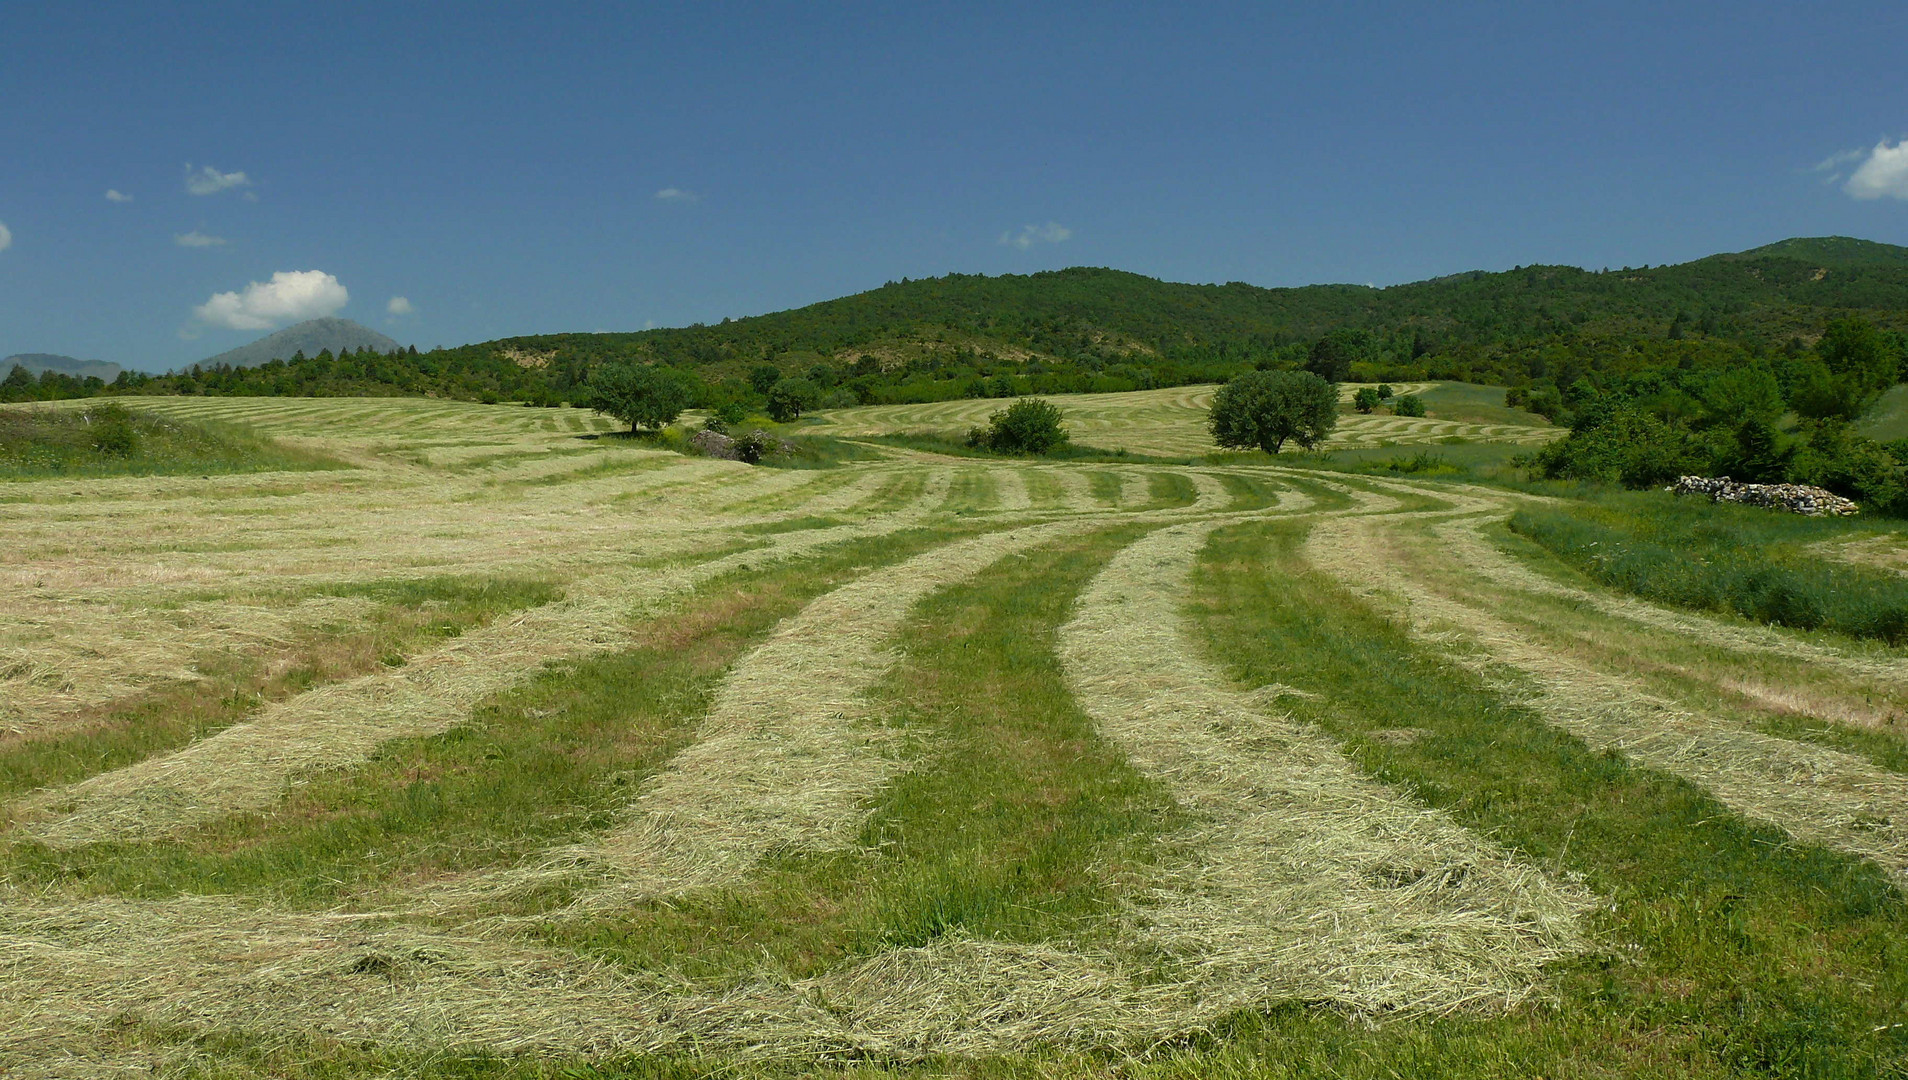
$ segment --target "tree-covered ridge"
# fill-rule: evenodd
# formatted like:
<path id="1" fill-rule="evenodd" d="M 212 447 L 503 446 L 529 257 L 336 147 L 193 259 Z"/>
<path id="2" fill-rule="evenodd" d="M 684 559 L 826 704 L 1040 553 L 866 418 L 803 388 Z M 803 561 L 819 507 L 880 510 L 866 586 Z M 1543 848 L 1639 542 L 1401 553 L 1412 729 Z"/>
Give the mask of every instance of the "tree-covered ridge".
<path id="1" fill-rule="evenodd" d="M 1807 350 L 1831 319 L 1856 314 L 1889 332 L 1908 331 L 1908 248 L 1833 237 L 1795 240 L 1672 266 L 1591 270 L 1551 265 L 1471 272 L 1386 288 L 1336 284 L 1286 288 L 1171 283 L 1113 269 L 1077 268 L 1026 275 L 954 275 L 901 282 L 792 310 L 710 324 L 622 333 L 534 335 L 433 351 L 427 354 L 326 353 L 250 369 L 199 367 L 161 377 L 130 376 L 113 385 L 120 392 L 240 394 L 427 394 L 476 400 L 583 401 L 590 370 L 611 359 L 678 367 L 692 377 L 700 405 L 760 396 L 758 369 L 817 383 L 831 404 L 941 400 L 958 396 L 1124 390 L 1222 379 L 1247 369 L 1300 367 L 1322 347 L 1342 370 L 1370 380 L 1448 379 L 1509 385 L 1543 400 L 1584 380 L 1595 383 L 1676 362 L 1686 342 L 1762 357 Z M 43 376 L 30 388 L 10 378 L 5 396 L 68 396 L 105 389 Z"/>

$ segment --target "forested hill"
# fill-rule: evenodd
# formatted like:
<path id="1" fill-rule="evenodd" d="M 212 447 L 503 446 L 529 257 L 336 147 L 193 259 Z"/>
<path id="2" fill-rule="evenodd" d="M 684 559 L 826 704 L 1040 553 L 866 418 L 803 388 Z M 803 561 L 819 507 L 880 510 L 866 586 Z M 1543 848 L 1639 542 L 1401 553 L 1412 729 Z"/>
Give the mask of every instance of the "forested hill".
<path id="1" fill-rule="evenodd" d="M 324 394 L 422 393 L 503 400 L 580 400 L 580 383 L 594 365 L 615 358 L 660 363 L 688 370 L 716 397 L 748 394 L 751 374 L 766 366 L 819 381 L 837 403 L 931 399 L 977 393 L 1128 389 L 1223 378 L 1251 366 L 1297 366 L 1329 335 L 1357 376 L 1388 379 L 1449 378 L 1514 386 L 1555 385 L 1683 361 L 1690 350 L 1795 351 L 1808 347 L 1830 319 L 1855 313 L 1888 330 L 1908 330 L 1908 248 L 1834 237 L 1792 240 L 1679 265 L 1599 270 L 1547 265 L 1469 272 L 1384 289 L 1342 284 L 1285 288 L 1171 283 L 1110 269 L 1077 268 L 1029 275 L 957 275 L 901 282 L 801 308 L 714 324 L 626 333 L 540 335 L 469 345 L 413 357 L 359 352 L 238 371 L 204 369 L 123 388 L 144 392 Z"/>

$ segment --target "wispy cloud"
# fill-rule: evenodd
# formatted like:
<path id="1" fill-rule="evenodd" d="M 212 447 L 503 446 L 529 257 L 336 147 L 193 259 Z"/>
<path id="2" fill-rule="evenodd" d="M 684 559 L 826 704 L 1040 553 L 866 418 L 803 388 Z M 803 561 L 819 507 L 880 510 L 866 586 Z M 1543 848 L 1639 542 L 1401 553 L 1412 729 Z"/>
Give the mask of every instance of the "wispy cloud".
<path id="1" fill-rule="evenodd" d="M 1843 189 L 1852 197 L 1862 200 L 1872 200 L 1884 197 L 1908 200 L 1908 140 L 1903 140 L 1892 146 L 1884 139 L 1863 156 L 1860 151 L 1855 154 L 1863 159 L 1849 177 Z"/>
<path id="2" fill-rule="evenodd" d="M 0 252 L 8 249 L 12 244 L 13 237 L 10 231 L 4 223 L 0 223 Z"/>
<path id="3" fill-rule="evenodd" d="M 1040 243 L 1060 243 L 1070 238 L 1073 233 L 1070 229 L 1050 220 L 1046 225 L 1026 225 L 1018 233 L 1004 232 L 1000 235 L 998 243 L 1004 246 L 1010 246 L 1022 250 L 1027 250 Z"/>
<path id="4" fill-rule="evenodd" d="M 397 317 L 409 316 L 415 312 L 414 305 L 404 296 L 392 296 L 387 303 L 386 308 L 388 316 Z"/>
<path id="5" fill-rule="evenodd" d="M 210 196 L 229 189 L 248 187 L 252 182 L 244 171 L 224 173 L 209 165 L 195 170 L 187 163 L 185 185 L 188 192 L 195 195 Z"/>
<path id="6" fill-rule="evenodd" d="M 660 201 L 693 203 L 700 200 L 700 195 L 691 191 L 675 187 L 667 187 L 656 192 L 654 198 Z"/>
<path id="7" fill-rule="evenodd" d="M 349 301 L 348 290 L 332 275 L 318 270 L 274 272 L 270 282 L 252 282 L 244 290 L 218 293 L 193 310 L 197 318 L 211 325 L 240 330 L 270 330 L 281 322 L 292 322 L 332 315 Z"/>
<path id="8" fill-rule="evenodd" d="M 123 193 L 115 189 L 108 189 L 105 193 L 105 199 L 110 202 L 117 203 L 128 203 L 134 200 L 130 194 Z"/>
<path id="9" fill-rule="evenodd" d="M 206 234 L 197 230 L 186 233 L 174 235 L 175 245 L 188 248 L 205 248 L 225 245 L 228 241 L 221 237 Z"/>

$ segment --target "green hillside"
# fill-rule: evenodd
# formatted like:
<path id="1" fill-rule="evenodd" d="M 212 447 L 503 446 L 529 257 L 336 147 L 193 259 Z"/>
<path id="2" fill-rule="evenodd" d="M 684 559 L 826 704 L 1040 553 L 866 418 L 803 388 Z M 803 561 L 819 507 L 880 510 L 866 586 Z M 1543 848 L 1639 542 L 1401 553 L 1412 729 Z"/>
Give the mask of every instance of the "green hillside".
<path id="1" fill-rule="evenodd" d="M 1908 248 L 1832 236 L 1793 240 L 1673 266 L 1592 270 L 1552 265 L 1468 272 L 1387 288 L 1341 285 L 1271 288 L 1173 283 L 1111 269 L 1077 268 L 1026 275 L 959 275 L 901 282 L 792 310 L 710 324 L 623 333 L 535 335 L 468 345 L 418 356 L 360 351 L 238 370 L 214 364 L 156 379 L 128 376 L 119 391 L 158 393 L 373 395 L 424 394 L 479 400 L 580 401 L 589 368 L 611 358 L 663 363 L 693 372 L 710 400 L 749 396 L 752 373 L 768 364 L 784 375 L 809 375 L 837 404 L 942 400 L 961 396 L 1127 390 L 1219 380 L 1245 368 L 1300 365 L 1327 334 L 1359 377 L 1394 380 L 1435 379 L 1554 389 L 1659 367 L 1690 366 L 1692 358 L 1803 352 L 1832 318 L 1856 314 L 1893 333 L 1908 330 Z M 26 387 L 15 379 L 12 395 L 63 396 L 59 387 Z"/>

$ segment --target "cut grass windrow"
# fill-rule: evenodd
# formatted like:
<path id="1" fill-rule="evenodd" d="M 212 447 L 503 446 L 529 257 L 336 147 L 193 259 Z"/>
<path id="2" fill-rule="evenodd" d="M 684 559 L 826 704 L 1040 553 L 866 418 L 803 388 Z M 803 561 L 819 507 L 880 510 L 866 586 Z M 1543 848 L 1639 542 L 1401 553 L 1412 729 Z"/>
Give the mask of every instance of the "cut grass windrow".
<path id="1" fill-rule="evenodd" d="M 869 723 L 865 692 L 896 660 L 890 640 L 912 607 L 924 596 L 981 572 L 1003 557 L 1083 530 L 1084 523 L 1064 522 L 997 532 L 952 543 L 867 575 L 819 599 L 780 625 L 770 639 L 739 662 L 721 687 L 695 741 L 641 788 L 628 822 L 592 844 L 567 851 L 516 880 L 533 883 L 591 865 L 613 869 L 619 880 L 581 902 L 586 909 L 622 906 L 633 897 L 675 894 L 737 880 L 770 851 L 830 850 L 851 844 L 868 801 L 900 767 L 889 746 L 893 734 Z"/>
<path id="2" fill-rule="evenodd" d="M 518 682 L 541 665 L 558 658 L 618 647 L 629 641 L 630 618 L 733 569 L 802 555 L 819 546 L 907 528 L 940 506 L 949 480 L 944 470 L 932 476 L 917 501 L 905 509 L 858 524 L 775 535 L 765 546 L 671 571 L 608 575 L 572 585 L 574 598 L 532 610 L 469 635 L 400 669 L 333 685 L 270 707 L 255 720 L 228 728 L 185 749 L 34 796 L 12 808 L 26 834 L 56 847 L 113 839 L 165 835 L 234 812 L 267 806 L 302 775 L 358 761 L 386 740 L 429 734 L 463 722 L 476 701 Z"/>
<path id="3" fill-rule="evenodd" d="M 1080 703 L 1143 772 L 1164 782 L 1196 820 L 1181 840 L 1191 858 L 1141 911 L 1143 940 L 1171 962 L 1179 978 L 1197 987 L 1213 1014 L 1289 1000 L 1328 1001 L 1363 1011 L 1439 1011 L 1482 1001 L 1513 1003 L 1536 988 L 1541 966 L 1582 948 L 1574 919 L 1586 901 L 1484 840 L 1361 775 L 1320 732 L 1275 713 L 1280 686 L 1255 696 L 1232 689 L 1188 642 L 1180 611 L 1197 554 L 1217 522 L 1163 528 L 1120 552 L 1080 598 L 1075 619 L 1060 631 L 1060 652 Z"/>
<path id="4" fill-rule="evenodd" d="M 1454 634 L 1477 651 L 1452 653 L 1486 674 L 1502 664 L 1530 682 L 1521 688 L 1506 682 L 1506 689 L 1523 693 L 1546 718 L 1596 748 L 1617 751 L 1639 763 L 1690 779 L 1736 812 L 1771 822 L 1797 838 L 1869 858 L 1908 884 L 1908 787 L 1901 775 L 1828 747 L 1776 737 L 1719 720 L 1643 691 L 1634 680 L 1598 671 L 1547 648 L 1501 618 L 1409 578 L 1401 571 L 1398 542 L 1385 533 L 1402 519 L 1351 518 L 1319 523 L 1304 549 L 1308 561 L 1352 591 L 1390 609 L 1404 611 L 1416 630 L 1428 636 Z"/>

